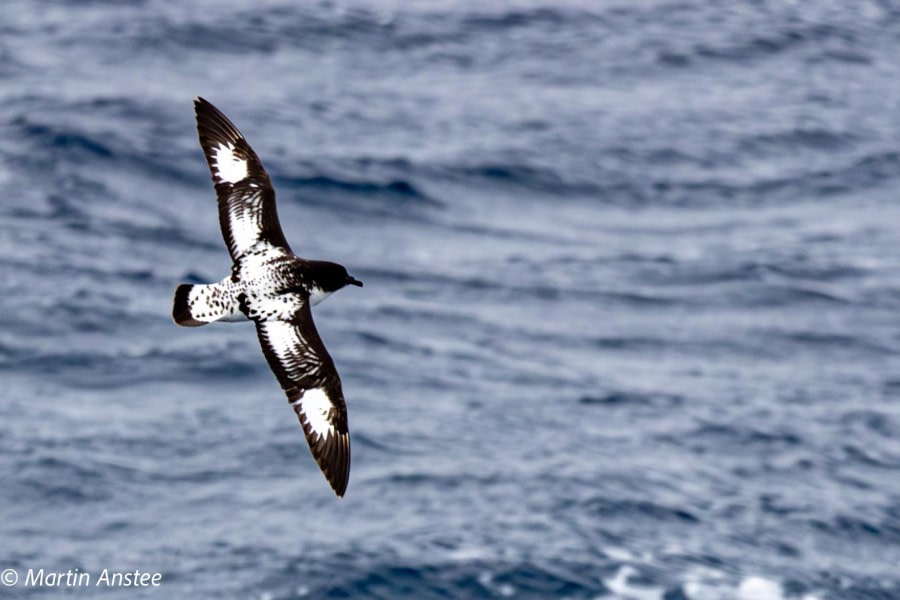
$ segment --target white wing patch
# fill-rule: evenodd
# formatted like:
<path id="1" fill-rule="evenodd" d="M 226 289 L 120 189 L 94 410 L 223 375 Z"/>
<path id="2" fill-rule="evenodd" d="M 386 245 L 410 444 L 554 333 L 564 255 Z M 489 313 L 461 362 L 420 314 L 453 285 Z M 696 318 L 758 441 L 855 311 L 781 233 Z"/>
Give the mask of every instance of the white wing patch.
<path id="1" fill-rule="evenodd" d="M 298 364 L 298 360 L 308 358 L 316 362 L 316 357 L 305 350 L 305 341 L 300 331 L 292 324 L 283 320 L 291 317 L 297 310 L 295 298 L 286 295 L 279 297 L 263 299 L 258 302 L 254 301 L 250 307 L 252 316 L 261 316 L 268 319 L 260 324 L 270 342 L 270 346 L 279 359 L 284 370 L 292 377 L 302 377 L 305 373 L 305 365 Z"/>
<path id="2" fill-rule="evenodd" d="M 213 166 L 219 178 L 224 181 L 233 184 L 243 180 L 248 176 L 248 169 L 246 160 L 235 155 L 234 148 L 230 145 L 220 142 L 218 146 L 213 151 L 214 164 Z"/>
<path id="3" fill-rule="evenodd" d="M 228 216 L 231 235 L 238 253 L 246 252 L 260 240 L 261 231 L 258 215 L 262 208 L 262 195 L 258 188 L 244 194 L 239 201 L 230 202 Z"/>
<path id="4" fill-rule="evenodd" d="M 332 424 L 328 417 L 333 406 L 328 396 L 322 388 L 313 388 L 305 391 L 302 397 L 292 404 L 299 405 L 301 417 L 319 437 L 327 440 L 333 430 Z"/>

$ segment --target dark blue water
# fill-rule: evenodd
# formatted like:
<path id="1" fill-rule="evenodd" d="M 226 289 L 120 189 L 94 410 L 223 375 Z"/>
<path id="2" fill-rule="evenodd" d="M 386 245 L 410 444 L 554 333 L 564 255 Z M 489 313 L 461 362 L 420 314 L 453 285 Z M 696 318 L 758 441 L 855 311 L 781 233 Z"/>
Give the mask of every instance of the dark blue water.
<path id="1" fill-rule="evenodd" d="M 117 590 L 3 587 L 3 597 L 244 598 L 615 598 L 645 600 L 900 599 L 900 7 L 891 2 L 518 1 L 491 5 L 458 1 L 266 2 L 67 1 L 7 0 L 0 28 L 0 570 L 104 570 L 161 572 L 160 588 Z M 275 180 L 284 231 L 299 254 L 343 262 L 366 286 L 342 291 L 315 309 L 317 325 L 343 377 L 355 453 L 347 497 L 337 500 L 311 458 L 300 429 L 246 323 L 182 330 L 170 321 L 172 290 L 180 281 L 217 281 L 231 266 L 216 221 L 215 198 L 194 128 L 191 100 L 199 94 L 221 107 L 246 134 Z"/>

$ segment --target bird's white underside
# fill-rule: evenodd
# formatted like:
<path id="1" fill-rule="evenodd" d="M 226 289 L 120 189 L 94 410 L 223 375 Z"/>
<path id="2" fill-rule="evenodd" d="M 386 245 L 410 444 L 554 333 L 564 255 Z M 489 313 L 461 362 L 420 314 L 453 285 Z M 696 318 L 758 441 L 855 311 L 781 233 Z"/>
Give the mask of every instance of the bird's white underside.
<path id="1" fill-rule="evenodd" d="M 309 300 L 311 306 L 315 306 L 330 296 L 332 292 L 328 292 L 324 291 L 320 288 L 316 287 L 312 287 L 310 290 Z"/>
<path id="2" fill-rule="evenodd" d="M 214 155 L 214 167 L 219 178 L 224 181 L 233 184 L 243 180 L 247 177 L 248 173 L 247 161 L 235 155 L 233 147 L 224 143 L 220 143 L 213 151 Z"/>
<path id="3" fill-rule="evenodd" d="M 218 321 L 234 322 L 248 319 L 240 311 L 237 303 L 234 298 L 230 280 L 226 279 L 216 284 L 194 285 L 188 293 L 188 301 L 191 307 L 191 316 L 196 320 L 207 323 Z"/>

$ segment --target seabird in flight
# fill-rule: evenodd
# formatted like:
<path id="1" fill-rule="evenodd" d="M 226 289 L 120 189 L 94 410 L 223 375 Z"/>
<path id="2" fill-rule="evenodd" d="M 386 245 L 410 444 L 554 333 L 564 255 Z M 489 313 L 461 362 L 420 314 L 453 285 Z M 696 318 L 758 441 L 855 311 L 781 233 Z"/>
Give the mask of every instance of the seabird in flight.
<path id="1" fill-rule="evenodd" d="M 264 355 L 299 419 L 313 456 L 336 494 L 343 497 L 349 480 L 350 446 L 346 408 L 339 375 L 314 325 L 310 308 L 346 285 L 362 286 L 361 282 L 349 275 L 345 267 L 334 262 L 309 260 L 296 256 L 287 243 L 278 219 L 272 183 L 260 161 L 243 136 L 225 115 L 203 98 L 196 98 L 195 109 L 200 143 L 209 165 L 218 199 L 219 221 L 233 264 L 230 276 L 217 283 L 206 285 L 180 284 L 175 291 L 173 317 L 178 326 L 196 327 L 217 321 L 253 321 Z"/>

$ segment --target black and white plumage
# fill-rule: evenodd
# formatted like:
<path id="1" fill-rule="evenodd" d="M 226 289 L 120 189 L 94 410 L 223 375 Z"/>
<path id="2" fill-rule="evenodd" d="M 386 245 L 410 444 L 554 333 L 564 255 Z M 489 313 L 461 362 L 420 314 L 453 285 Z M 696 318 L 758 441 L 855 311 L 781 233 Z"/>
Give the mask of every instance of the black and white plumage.
<path id="1" fill-rule="evenodd" d="M 337 495 L 343 496 L 349 479 L 350 447 L 346 408 L 339 375 L 314 325 L 310 307 L 346 285 L 363 285 L 338 264 L 325 261 L 309 261 L 293 254 L 281 229 L 275 205 L 275 193 L 269 177 L 255 153 L 229 119 L 205 99 L 197 98 L 195 107 L 200 143 L 209 164 L 217 194 L 220 226 L 233 262 L 231 275 L 218 283 L 206 285 L 181 284 L 175 291 L 173 317 L 178 325 L 194 327 L 217 321 L 253 321 L 264 355 L 299 419 L 314 458 Z"/>

